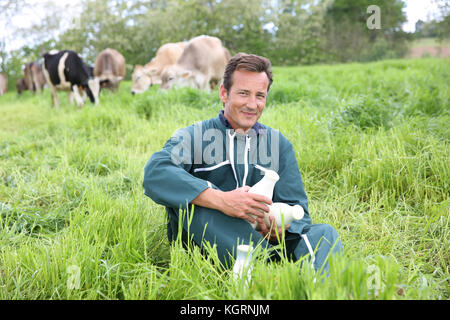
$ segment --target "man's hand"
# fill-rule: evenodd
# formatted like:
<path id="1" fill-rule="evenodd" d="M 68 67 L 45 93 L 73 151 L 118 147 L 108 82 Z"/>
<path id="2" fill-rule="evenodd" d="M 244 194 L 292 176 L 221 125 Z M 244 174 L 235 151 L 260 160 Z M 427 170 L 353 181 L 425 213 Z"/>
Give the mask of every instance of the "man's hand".
<path id="1" fill-rule="evenodd" d="M 191 201 L 192 204 L 206 207 L 218 210 L 229 216 L 243 219 L 253 223 L 257 220 L 251 215 L 253 215 L 257 218 L 264 219 L 264 212 L 269 212 L 269 207 L 266 205 L 271 205 L 272 203 L 271 199 L 261 195 L 250 193 L 248 193 L 250 186 L 246 186 L 226 192 L 209 188 L 200 193 L 198 197 Z"/>
<path id="2" fill-rule="evenodd" d="M 283 231 L 282 228 L 277 226 L 276 223 L 275 218 L 271 216 L 269 216 L 270 225 L 272 226 L 268 227 L 263 219 L 258 218 L 257 220 L 259 225 L 260 225 L 261 229 L 259 232 L 261 235 L 271 242 L 278 242 L 278 240 L 281 240 Z M 289 224 L 283 229 L 287 230 L 290 226 L 290 224 Z"/>
<path id="3" fill-rule="evenodd" d="M 250 188 L 249 186 L 245 186 L 240 188 L 224 193 L 223 198 L 223 208 L 222 212 L 230 216 L 237 217 L 248 221 L 252 223 L 256 222 L 255 218 L 250 215 L 252 215 L 258 218 L 264 219 L 264 212 L 269 212 L 270 208 L 266 205 L 271 205 L 272 203 L 271 199 L 261 195 L 251 193 L 247 193 Z"/>

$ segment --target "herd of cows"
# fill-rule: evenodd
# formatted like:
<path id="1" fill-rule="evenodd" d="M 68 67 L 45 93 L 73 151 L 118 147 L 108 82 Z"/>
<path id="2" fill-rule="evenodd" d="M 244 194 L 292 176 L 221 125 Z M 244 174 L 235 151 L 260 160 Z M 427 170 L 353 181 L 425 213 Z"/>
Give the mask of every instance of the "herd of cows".
<path id="1" fill-rule="evenodd" d="M 87 65 L 77 52 L 69 50 L 54 50 L 43 54 L 43 63 L 31 62 L 24 67 L 24 77 L 17 80 L 16 86 L 19 96 L 25 89 L 34 92 L 41 92 L 47 84 L 50 89 L 52 98 L 52 105 L 59 109 L 57 90 L 69 91 L 69 101 L 73 104 L 73 97 L 78 107 L 83 107 L 87 96 L 92 103 L 98 104 L 100 89 L 107 88 L 113 91 L 117 91 L 126 73 L 125 57 L 116 50 L 108 48 L 100 52 L 95 61 L 94 67 Z M 139 65 L 135 66 L 132 77 L 132 83 L 131 94 L 138 94 L 144 92 L 153 84 L 159 84 L 161 89 L 170 89 L 174 87 L 191 87 L 208 91 L 221 81 L 227 62 L 231 57 L 229 52 L 222 44 L 221 40 L 215 37 L 202 35 L 185 42 L 169 43 L 163 45 L 158 49 L 154 58 L 144 66 Z M 6 74 L 0 72 L 0 95 L 6 92 L 8 78 Z"/>

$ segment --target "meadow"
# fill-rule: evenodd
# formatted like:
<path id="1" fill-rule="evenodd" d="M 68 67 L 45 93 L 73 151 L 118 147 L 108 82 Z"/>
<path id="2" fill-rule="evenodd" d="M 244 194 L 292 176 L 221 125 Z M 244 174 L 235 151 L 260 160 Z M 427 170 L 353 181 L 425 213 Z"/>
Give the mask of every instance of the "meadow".
<path id="1" fill-rule="evenodd" d="M 325 65 L 274 68 L 274 81 L 260 122 L 279 129 L 293 144 L 309 201 L 310 214 L 314 223 L 329 223 L 337 229 L 345 250 L 342 256 L 331 260 L 329 277 L 316 274 L 304 264 L 283 259 L 279 262 L 266 263 L 264 251 L 256 255 L 251 283 L 248 287 L 233 279 L 230 271 L 221 269 L 212 247 L 206 259 L 197 248 L 183 248 L 178 241 L 171 246 L 166 237 L 166 210 L 142 194 L 143 167 L 154 151 L 158 151 L 177 129 L 214 116 L 222 109 L 217 90 L 209 93 L 187 88 L 162 93 L 157 86 L 141 95 L 131 96 L 129 81 L 122 82 L 119 93 L 101 91 L 99 105 L 86 104 L 81 110 L 70 104 L 64 93 L 60 93 L 60 110 L 51 109 L 49 89 L 39 95 L 8 93 L 0 98 L 0 299 L 338 299 L 450 299 L 450 293 L 450 160 L 450 112 L 449 101 L 450 65 L 448 59 L 427 58 L 414 60 L 390 60 L 365 64 Z"/>

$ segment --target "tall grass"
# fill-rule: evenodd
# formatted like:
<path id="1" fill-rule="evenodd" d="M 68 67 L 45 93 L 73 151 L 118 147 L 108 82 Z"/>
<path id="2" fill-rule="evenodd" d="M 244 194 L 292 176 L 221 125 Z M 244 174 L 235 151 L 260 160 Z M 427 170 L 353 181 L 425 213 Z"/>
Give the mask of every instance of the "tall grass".
<path id="1" fill-rule="evenodd" d="M 131 96 L 129 82 L 123 82 L 119 93 L 102 92 L 99 106 L 86 105 L 82 110 L 69 105 L 64 93 L 60 93 L 61 110 L 51 109 L 48 89 L 40 97 L 26 93 L 20 98 L 13 91 L 0 98 L 0 298 L 5 299 L 446 299 L 450 298 L 449 157 L 449 98 L 450 68 L 447 60 L 424 59 L 420 60 L 394 60 L 367 64 L 274 68 L 275 80 L 261 122 L 280 130 L 293 144 L 309 199 L 311 215 L 314 223 L 329 223 L 337 229 L 345 249 L 344 255 L 331 259 L 329 276 L 314 273 L 306 259 L 296 262 L 285 259 L 267 264 L 264 251 L 256 255 L 251 282 L 247 287 L 233 280 L 230 270 L 221 269 L 213 247 L 206 258 L 197 248 L 185 248 L 178 242 L 170 246 L 166 239 L 165 210 L 142 194 L 143 166 L 154 151 L 158 151 L 176 129 L 215 116 L 222 107 L 217 92 L 206 93 L 191 89 L 162 92 L 155 86 L 143 95 Z"/>

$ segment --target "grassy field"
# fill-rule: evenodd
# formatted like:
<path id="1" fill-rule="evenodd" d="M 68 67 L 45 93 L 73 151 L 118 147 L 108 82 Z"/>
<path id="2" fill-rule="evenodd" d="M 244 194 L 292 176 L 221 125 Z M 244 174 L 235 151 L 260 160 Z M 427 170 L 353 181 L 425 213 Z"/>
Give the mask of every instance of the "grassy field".
<path id="1" fill-rule="evenodd" d="M 81 110 L 69 104 L 64 93 L 60 93 L 61 110 L 51 109 L 48 89 L 40 97 L 26 93 L 20 98 L 13 91 L 0 98 L 0 299 L 450 299 L 450 293 L 450 199 L 450 125 L 449 101 L 450 65 L 445 59 L 421 59 L 417 60 L 393 60 L 367 64 L 274 68 L 274 83 L 261 122 L 280 130 L 293 144 L 310 203 L 310 212 L 314 223 L 329 223 L 338 230 L 345 249 L 344 256 L 330 261 L 330 274 L 326 279 L 299 264 L 284 259 L 278 263 L 266 263 L 263 258 L 268 253 L 260 252 L 255 258 L 252 280 L 248 288 L 233 280 L 230 271 L 220 269 L 213 249 L 206 260 L 196 248 L 183 249 L 179 243 L 170 246 L 167 240 L 164 209 L 142 194 L 143 168 L 152 153 L 159 150 L 176 129 L 216 116 L 221 107 L 217 91 L 209 94 L 190 89 L 176 90 L 165 93 L 154 87 L 143 95 L 131 96 L 129 82 L 122 82 L 119 94 L 102 91 L 100 104 L 95 107 L 89 103 Z"/>

